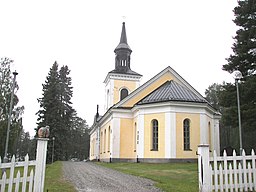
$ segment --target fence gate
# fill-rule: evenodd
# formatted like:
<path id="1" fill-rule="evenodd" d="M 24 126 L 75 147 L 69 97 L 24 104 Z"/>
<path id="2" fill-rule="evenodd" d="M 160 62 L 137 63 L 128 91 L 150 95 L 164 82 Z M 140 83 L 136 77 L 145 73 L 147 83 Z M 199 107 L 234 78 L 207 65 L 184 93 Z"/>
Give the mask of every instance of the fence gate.
<path id="1" fill-rule="evenodd" d="M 13 192 L 11 191 L 20 192 L 18 191 L 27 192 L 25 191 L 34 192 L 43 192 L 44 186 L 45 172 L 46 160 L 47 144 L 49 139 L 47 138 L 38 138 L 37 141 L 37 147 L 36 160 L 30 160 L 29 162 L 29 158 L 28 154 L 25 158 L 25 161 L 20 162 L 16 162 L 15 160 L 15 156 L 13 156 L 11 162 L 9 163 L 2 163 L 1 158 L 0 159 L 0 169 L 9 169 L 8 174 L 8 176 L 5 171 L 0 177 L 0 192 L 6 192 L 4 191 Z M 23 171 L 22 175 L 19 170 L 15 175 L 15 168 L 19 168 L 21 167 Z M 31 171 L 30 167 L 32 167 Z"/>
<path id="2" fill-rule="evenodd" d="M 239 191 L 256 191 L 256 171 L 255 164 L 256 156 L 253 149 L 250 155 L 246 156 L 244 149 L 241 156 L 236 156 L 236 152 L 233 150 L 233 156 L 227 156 L 226 151 L 224 151 L 223 156 L 217 156 L 215 150 L 213 153 L 213 157 L 209 157 L 209 145 L 198 145 L 198 159 L 199 181 L 199 191 L 205 192 L 214 191 L 227 191 L 231 192 L 234 191 L 238 192 Z"/>

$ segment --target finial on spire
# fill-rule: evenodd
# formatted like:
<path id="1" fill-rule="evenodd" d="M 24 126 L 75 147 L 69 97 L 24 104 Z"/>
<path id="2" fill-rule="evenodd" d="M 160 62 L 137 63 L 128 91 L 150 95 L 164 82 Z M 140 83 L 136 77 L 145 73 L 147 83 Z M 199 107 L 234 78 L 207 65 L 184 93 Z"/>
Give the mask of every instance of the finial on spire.
<path id="1" fill-rule="evenodd" d="M 122 16 L 123 23 L 125 23 L 126 19 L 126 16 Z"/>

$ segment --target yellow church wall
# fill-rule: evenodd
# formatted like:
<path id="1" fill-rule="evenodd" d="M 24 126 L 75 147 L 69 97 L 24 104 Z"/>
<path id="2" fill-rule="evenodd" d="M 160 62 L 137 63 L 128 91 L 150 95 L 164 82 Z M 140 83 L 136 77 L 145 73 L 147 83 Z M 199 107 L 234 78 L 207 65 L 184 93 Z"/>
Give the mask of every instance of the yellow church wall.
<path id="1" fill-rule="evenodd" d="M 121 80 L 114 80 L 114 95 L 113 99 L 114 103 L 115 104 L 120 101 L 120 89 L 125 87 L 126 88 L 128 89 L 129 93 L 136 89 L 136 83 L 135 81 Z"/>
<path id="2" fill-rule="evenodd" d="M 144 158 L 164 158 L 165 156 L 165 113 L 156 113 L 154 114 L 145 114 L 144 117 Z M 155 119 L 158 121 L 158 151 L 152 151 L 152 120 Z"/>
<path id="3" fill-rule="evenodd" d="M 157 88 L 164 83 L 169 80 L 175 80 L 175 78 L 172 74 L 168 72 L 163 75 L 158 79 L 151 84 L 146 88 L 140 92 L 141 93 L 135 96 L 125 103 L 124 104 L 123 106 L 126 107 L 131 107 L 140 100 L 153 91 Z"/>
<path id="4" fill-rule="evenodd" d="M 123 118 L 122 118 L 120 122 L 120 158 L 133 158 L 135 157 L 134 146 L 134 130 L 133 119 Z"/>
<path id="5" fill-rule="evenodd" d="M 110 157 L 110 130 L 111 132 L 110 122 L 107 123 L 103 126 L 100 128 L 100 159 L 109 159 Z"/>
<path id="6" fill-rule="evenodd" d="M 177 141 L 176 150 L 176 157 L 179 158 L 197 158 L 196 151 L 197 151 L 197 147 L 200 143 L 200 114 L 179 113 L 178 113 L 176 115 L 176 143 Z M 184 141 L 183 136 L 183 122 L 185 119 L 189 119 L 190 121 L 190 149 L 192 150 L 184 150 L 184 146 L 183 145 Z"/>

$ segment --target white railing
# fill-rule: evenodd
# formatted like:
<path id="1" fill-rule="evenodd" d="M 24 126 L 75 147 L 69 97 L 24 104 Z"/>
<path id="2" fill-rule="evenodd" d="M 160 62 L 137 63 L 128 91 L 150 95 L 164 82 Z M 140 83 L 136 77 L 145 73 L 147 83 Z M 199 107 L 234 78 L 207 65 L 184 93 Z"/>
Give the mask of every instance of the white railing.
<path id="1" fill-rule="evenodd" d="M 228 192 L 237 191 L 235 192 L 242 191 L 256 191 L 256 168 L 255 166 L 256 156 L 253 149 L 250 155 L 246 156 L 243 149 L 242 156 L 236 156 L 236 152 L 233 150 L 233 156 L 227 156 L 226 151 L 224 151 L 223 156 L 217 156 L 215 150 L 213 153 L 213 157 L 209 157 L 209 145 L 198 145 L 198 159 L 199 181 L 199 191 L 205 192 L 214 191 L 230 191 Z"/>
<path id="2" fill-rule="evenodd" d="M 44 187 L 45 169 L 46 163 L 46 159 L 47 143 L 49 139 L 45 138 L 38 138 L 37 141 L 37 151 L 36 160 L 33 160 L 29 161 L 29 157 L 28 154 L 25 158 L 25 161 L 20 162 L 16 162 L 15 160 L 15 156 L 13 156 L 10 163 L 2 163 L 1 158 L 0 159 L 0 169 L 8 169 L 8 174 L 9 176 L 8 177 L 5 170 L 2 176 L 0 174 L 0 192 L 6 192 L 4 191 L 13 192 L 11 191 L 20 192 L 18 191 L 27 192 L 25 191 L 32 192 L 43 192 Z M 21 173 L 19 169 L 15 175 L 15 168 L 21 168 L 21 169 L 23 173 Z M 30 166 L 31 167 L 31 171 L 29 173 L 29 171 Z"/>

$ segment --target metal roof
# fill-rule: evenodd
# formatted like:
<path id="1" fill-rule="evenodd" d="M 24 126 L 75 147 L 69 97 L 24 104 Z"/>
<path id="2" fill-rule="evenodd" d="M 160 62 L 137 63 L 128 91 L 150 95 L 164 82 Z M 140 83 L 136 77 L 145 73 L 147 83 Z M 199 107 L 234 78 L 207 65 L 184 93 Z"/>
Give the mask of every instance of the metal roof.
<path id="1" fill-rule="evenodd" d="M 143 104 L 159 102 L 170 101 L 192 102 L 203 103 L 207 103 L 207 100 L 201 97 L 197 96 L 194 92 L 187 88 L 172 80 L 168 81 L 167 81 L 162 85 L 154 91 L 145 97 L 140 101 L 136 104 Z"/>
<path id="2" fill-rule="evenodd" d="M 136 72 L 135 72 L 130 69 L 129 69 L 126 71 L 125 72 L 119 71 L 115 69 L 109 72 L 110 73 L 115 73 L 122 74 L 126 74 L 133 75 L 142 76 L 142 75 Z"/>

